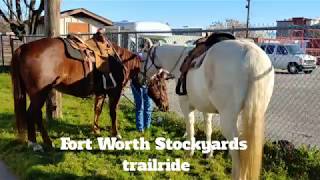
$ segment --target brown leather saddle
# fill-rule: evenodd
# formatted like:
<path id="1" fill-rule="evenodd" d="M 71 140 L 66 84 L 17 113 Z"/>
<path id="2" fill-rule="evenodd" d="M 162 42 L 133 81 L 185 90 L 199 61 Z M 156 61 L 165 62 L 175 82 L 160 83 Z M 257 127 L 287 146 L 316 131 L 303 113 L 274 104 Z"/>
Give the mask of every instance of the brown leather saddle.
<path id="1" fill-rule="evenodd" d="M 230 33 L 220 32 L 216 32 L 218 33 L 213 33 L 209 36 L 198 39 L 194 44 L 196 45 L 189 53 L 187 57 L 184 60 L 180 68 L 181 74 L 176 87 L 176 94 L 181 95 L 185 95 L 187 94 L 186 85 L 186 78 L 187 74 L 190 69 L 197 68 L 201 66 L 205 56 L 206 51 L 212 47 L 215 44 L 225 40 L 232 40 L 236 39 L 235 36 Z"/>
<path id="2" fill-rule="evenodd" d="M 74 35 L 68 35 L 67 38 L 59 38 L 64 41 L 66 53 L 69 58 L 75 59 L 81 61 L 90 61 L 95 62 L 95 58 L 93 50 L 89 48 L 83 40 L 78 37 Z"/>
<path id="3" fill-rule="evenodd" d="M 96 68 L 102 74 L 103 86 L 104 89 L 107 89 L 116 87 L 117 83 L 114 79 L 110 68 L 109 56 L 114 56 L 113 49 L 108 44 L 97 41 L 94 37 L 86 41 L 84 41 L 76 35 L 68 35 L 67 38 L 59 38 L 64 42 L 65 46 L 66 54 L 69 58 L 74 59 L 80 61 L 84 64 L 89 64 L 89 72 L 85 72 L 85 77 Z M 95 74 L 94 72 L 90 74 Z"/>

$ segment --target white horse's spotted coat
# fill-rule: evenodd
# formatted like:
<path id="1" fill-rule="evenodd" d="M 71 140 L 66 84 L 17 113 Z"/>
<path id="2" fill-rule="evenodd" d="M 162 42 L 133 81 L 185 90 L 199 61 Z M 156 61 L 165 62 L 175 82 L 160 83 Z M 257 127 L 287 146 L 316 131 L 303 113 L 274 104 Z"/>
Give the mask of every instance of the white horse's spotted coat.
<path id="1" fill-rule="evenodd" d="M 264 116 L 272 94 L 274 83 L 274 71 L 269 58 L 258 46 L 253 43 L 247 41 L 233 40 L 227 40 L 216 44 L 208 50 L 203 63 L 199 68 L 188 72 L 187 81 L 187 87 L 188 95 L 179 97 L 181 109 L 186 119 L 186 125 L 189 139 L 194 140 L 194 109 L 204 112 L 209 113 L 215 113 L 219 112 L 221 119 L 220 123 L 222 130 L 224 136 L 229 140 L 239 136 L 244 140 L 248 140 L 248 149 L 239 153 L 239 151 L 230 151 L 233 163 L 232 174 L 233 179 L 258 179 L 260 173 L 260 169 L 262 156 L 262 147 L 264 135 Z M 183 51 L 183 58 L 188 54 L 183 46 L 164 45 L 156 48 L 156 53 L 155 64 L 165 69 L 171 71 Z M 211 114 L 205 115 L 207 141 L 211 141 Z M 176 78 L 180 75 L 179 68 L 182 61 L 172 72 Z M 157 69 L 151 69 L 147 75 L 150 77 Z M 238 122 L 238 115 L 242 112 L 243 116 L 240 123 Z M 191 150 L 190 155 L 194 154 Z M 241 127 L 237 128 L 239 123 Z"/>

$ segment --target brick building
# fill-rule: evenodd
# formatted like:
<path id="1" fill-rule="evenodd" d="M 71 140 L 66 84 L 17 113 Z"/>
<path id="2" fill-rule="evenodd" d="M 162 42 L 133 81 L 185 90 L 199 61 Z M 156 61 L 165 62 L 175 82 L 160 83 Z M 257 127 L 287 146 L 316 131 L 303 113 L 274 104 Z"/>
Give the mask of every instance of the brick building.
<path id="1" fill-rule="evenodd" d="M 306 29 L 281 29 L 277 30 L 276 35 L 277 39 L 299 40 L 302 41 L 306 42 L 306 52 L 310 54 L 316 56 L 320 58 L 320 28 L 308 28 Z M 307 26 L 320 25 L 320 18 L 314 19 L 307 18 L 301 17 L 294 17 L 292 18 L 287 20 L 283 20 L 277 21 L 277 27 L 280 28 L 284 28 L 292 26 Z"/>

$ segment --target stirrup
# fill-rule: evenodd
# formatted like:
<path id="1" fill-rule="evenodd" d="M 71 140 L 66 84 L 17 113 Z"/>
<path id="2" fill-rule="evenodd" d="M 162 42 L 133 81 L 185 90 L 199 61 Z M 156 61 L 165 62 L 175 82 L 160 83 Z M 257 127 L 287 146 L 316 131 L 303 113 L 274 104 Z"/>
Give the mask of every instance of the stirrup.
<path id="1" fill-rule="evenodd" d="M 184 80 L 184 82 L 182 82 L 181 78 L 179 78 L 176 86 L 176 94 L 180 96 L 187 95 L 186 84 L 185 78 L 183 78 Z"/>

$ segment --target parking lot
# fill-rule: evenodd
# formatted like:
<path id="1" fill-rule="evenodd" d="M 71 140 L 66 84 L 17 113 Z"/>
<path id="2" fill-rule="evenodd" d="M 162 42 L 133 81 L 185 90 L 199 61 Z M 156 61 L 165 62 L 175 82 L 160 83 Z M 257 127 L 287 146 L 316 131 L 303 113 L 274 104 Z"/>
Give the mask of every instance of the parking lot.
<path id="1" fill-rule="evenodd" d="M 266 126 L 266 134 L 269 139 L 276 140 L 288 140 L 297 145 L 303 144 L 314 145 L 320 147 L 320 74 L 320 70 L 319 68 L 310 74 L 304 74 L 302 73 L 293 75 L 285 72 L 277 71 L 276 75 L 274 93 L 267 113 Z M 170 110 L 178 113 L 182 115 L 179 105 L 178 99 L 175 93 L 175 82 L 169 82 L 170 106 Z M 219 126 L 219 115 L 214 115 L 214 124 Z M 198 112 L 196 117 L 201 120 L 202 115 Z"/>

